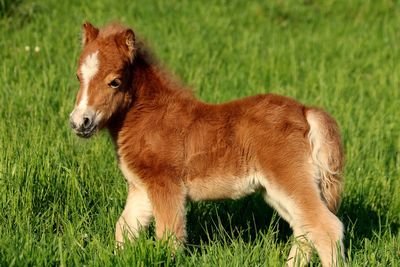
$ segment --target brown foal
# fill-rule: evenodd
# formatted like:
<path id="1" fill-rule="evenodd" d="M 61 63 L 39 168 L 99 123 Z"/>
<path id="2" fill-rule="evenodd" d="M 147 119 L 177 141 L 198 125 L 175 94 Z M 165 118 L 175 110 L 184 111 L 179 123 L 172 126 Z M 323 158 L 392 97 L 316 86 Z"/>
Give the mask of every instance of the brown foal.
<path id="1" fill-rule="evenodd" d="M 288 266 L 307 265 L 314 247 L 317 251 L 324 266 L 337 266 L 343 259 L 343 225 L 335 215 L 340 202 L 343 164 L 344 160 L 339 130 L 335 120 L 321 109 L 307 107 L 292 99 L 272 94 L 257 95 L 218 105 L 204 103 L 196 99 L 191 92 L 172 80 L 168 74 L 153 60 L 146 48 L 140 42 L 136 42 L 134 33 L 131 29 L 115 24 L 99 29 L 86 22 L 83 27 L 83 50 L 80 56 L 77 74 L 80 84 L 75 106 L 70 116 L 71 126 L 79 136 L 87 138 L 103 128 L 109 129 L 117 151 L 119 166 L 129 185 L 126 207 L 116 225 L 116 241 L 122 243 L 124 234 L 133 240 L 141 227 L 146 227 L 154 216 L 156 224 L 156 234 L 159 239 L 170 233 L 179 241 L 185 241 L 185 205 L 187 200 L 234 199 L 259 191 L 263 193 L 266 201 L 290 224 L 297 239 L 290 252 L 287 262 Z"/>

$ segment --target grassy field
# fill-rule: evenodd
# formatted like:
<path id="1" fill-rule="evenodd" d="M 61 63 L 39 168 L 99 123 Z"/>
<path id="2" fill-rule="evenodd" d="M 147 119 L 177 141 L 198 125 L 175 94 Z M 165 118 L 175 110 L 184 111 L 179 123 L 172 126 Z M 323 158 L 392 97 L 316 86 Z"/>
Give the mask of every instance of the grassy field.
<path id="1" fill-rule="evenodd" d="M 80 34 L 82 21 L 88 20 L 98 26 L 116 20 L 132 26 L 139 35 L 147 39 L 162 62 L 187 83 L 201 100 L 217 103 L 258 93 L 273 92 L 293 97 L 307 104 L 323 107 L 336 117 L 342 130 L 347 160 L 343 200 L 339 215 L 346 227 L 345 243 L 349 266 L 400 266 L 400 40 L 400 2 L 387 0 L 379 1 L 304 1 L 114 1 L 16 1 L 0 0 L 0 262 L 1 266 L 237 266 L 283 266 L 291 244 L 291 231 L 286 223 L 256 195 L 236 201 L 202 202 L 190 204 L 187 209 L 188 221 L 188 244 L 172 258 L 170 249 L 160 242 L 155 241 L 152 228 L 121 253 L 114 250 L 114 225 L 124 207 L 127 185 L 116 165 L 115 154 L 109 136 L 104 132 L 88 141 L 79 139 L 69 130 L 68 116 L 72 109 L 78 86 L 75 76 L 77 57 L 80 51 Z M 311 266 L 320 265 L 318 257 L 314 256 Z"/>

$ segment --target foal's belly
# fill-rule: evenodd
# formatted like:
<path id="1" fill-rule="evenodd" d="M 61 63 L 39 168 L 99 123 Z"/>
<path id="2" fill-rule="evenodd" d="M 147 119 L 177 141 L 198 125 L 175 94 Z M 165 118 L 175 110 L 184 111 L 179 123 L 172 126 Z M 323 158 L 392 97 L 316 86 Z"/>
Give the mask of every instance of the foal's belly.
<path id="1" fill-rule="evenodd" d="M 187 190 L 187 194 L 190 199 L 196 201 L 202 200 L 223 199 L 237 199 L 242 197 L 253 193 L 261 188 L 260 179 L 264 179 L 262 173 L 256 173 L 240 177 L 231 176 L 219 177 L 221 176 L 209 177 L 205 177 L 193 178 L 186 182 Z"/>

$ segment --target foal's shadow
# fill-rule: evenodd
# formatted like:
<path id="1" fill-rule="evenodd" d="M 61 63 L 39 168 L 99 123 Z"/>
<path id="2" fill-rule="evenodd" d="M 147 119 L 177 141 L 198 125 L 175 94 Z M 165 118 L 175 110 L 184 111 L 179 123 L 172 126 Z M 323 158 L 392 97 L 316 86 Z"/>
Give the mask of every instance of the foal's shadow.
<path id="1" fill-rule="evenodd" d="M 383 231 L 390 230 L 393 236 L 398 233 L 400 225 L 395 222 L 386 222 L 385 215 L 377 213 L 370 204 L 364 202 L 362 196 L 358 196 L 348 201 L 344 199 L 339 212 L 339 217 L 341 218 L 346 230 L 344 243 L 346 248 L 350 248 L 350 244 L 354 250 L 362 249 L 364 245 L 364 239 L 372 239 L 377 232 L 378 234 Z"/>
<path id="2" fill-rule="evenodd" d="M 196 202 L 189 205 L 187 215 L 188 247 L 195 247 L 201 244 L 209 244 L 214 241 L 228 240 L 233 240 L 239 237 L 245 242 L 252 242 L 261 233 L 266 233 L 270 228 L 277 232 L 277 242 L 288 242 L 292 232 L 288 224 L 271 208 L 267 205 L 260 194 L 256 194 L 239 200 L 233 201 Z M 384 216 L 380 216 L 371 206 L 363 202 L 362 195 L 358 198 L 353 198 L 348 200 L 344 199 L 340 208 L 338 216 L 342 221 L 346 230 L 344 242 L 345 248 L 362 249 L 364 238 L 371 239 L 375 233 L 385 230 L 384 227 L 390 227 L 391 233 L 397 235 L 400 225 L 392 222 L 388 224 L 385 223 Z M 354 200 L 359 198 L 359 202 Z"/>
<path id="3" fill-rule="evenodd" d="M 188 244 L 194 247 L 201 244 L 208 244 L 217 240 L 233 240 L 239 237 L 245 242 L 250 242 L 256 238 L 260 233 L 266 233 L 270 228 L 277 232 L 277 238 L 285 243 L 290 238 L 292 232 L 288 224 L 275 213 L 274 210 L 267 205 L 260 194 L 255 195 L 246 197 L 235 201 L 229 200 L 206 202 L 201 202 L 191 203 L 188 208 L 187 217 Z"/>

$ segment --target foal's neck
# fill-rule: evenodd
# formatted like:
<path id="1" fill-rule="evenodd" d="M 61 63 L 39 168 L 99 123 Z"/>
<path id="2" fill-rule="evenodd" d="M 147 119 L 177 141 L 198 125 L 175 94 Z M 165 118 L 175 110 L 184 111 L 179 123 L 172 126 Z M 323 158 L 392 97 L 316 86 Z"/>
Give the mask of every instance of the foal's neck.
<path id="1" fill-rule="evenodd" d="M 161 104 L 160 102 L 168 100 L 172 97 L 177 100 L 184 98 L 195 100 L 191 92 L 183 87 L 179 82 L 176 82 L 166 70 L 161 68 L 154 60 L 150 59 L 144 54 L 139 53 L 135 59 L 132 72 L 133 75 L 132 80 L 132 89 L 135 95 L 135 99 L 132 106 L 154 103 Z"/>
<path id="2" fill-rule="evenodd" d="M 132 116 L 144 116 L 146 110 L 149 111 L 156 111 L 166 107 L 167 105 L 192 102 L 190 103 L 198 102 L 193 95 L 191 91 L 186 89 L 178 82 L 171 78 L 169 74 L 156 63 L 149 59 L 146 54 L 139 53 L 136 57 L 130 71 L 131 71 L 131 75 L 132 83 L 130 91 L 132 95 L 132 102 L 128 108 L 114 115 L 114 117 L 108 126 L 111 135 L 115 141 L 119 132 L 123 126 L 127 117 Z"/>

